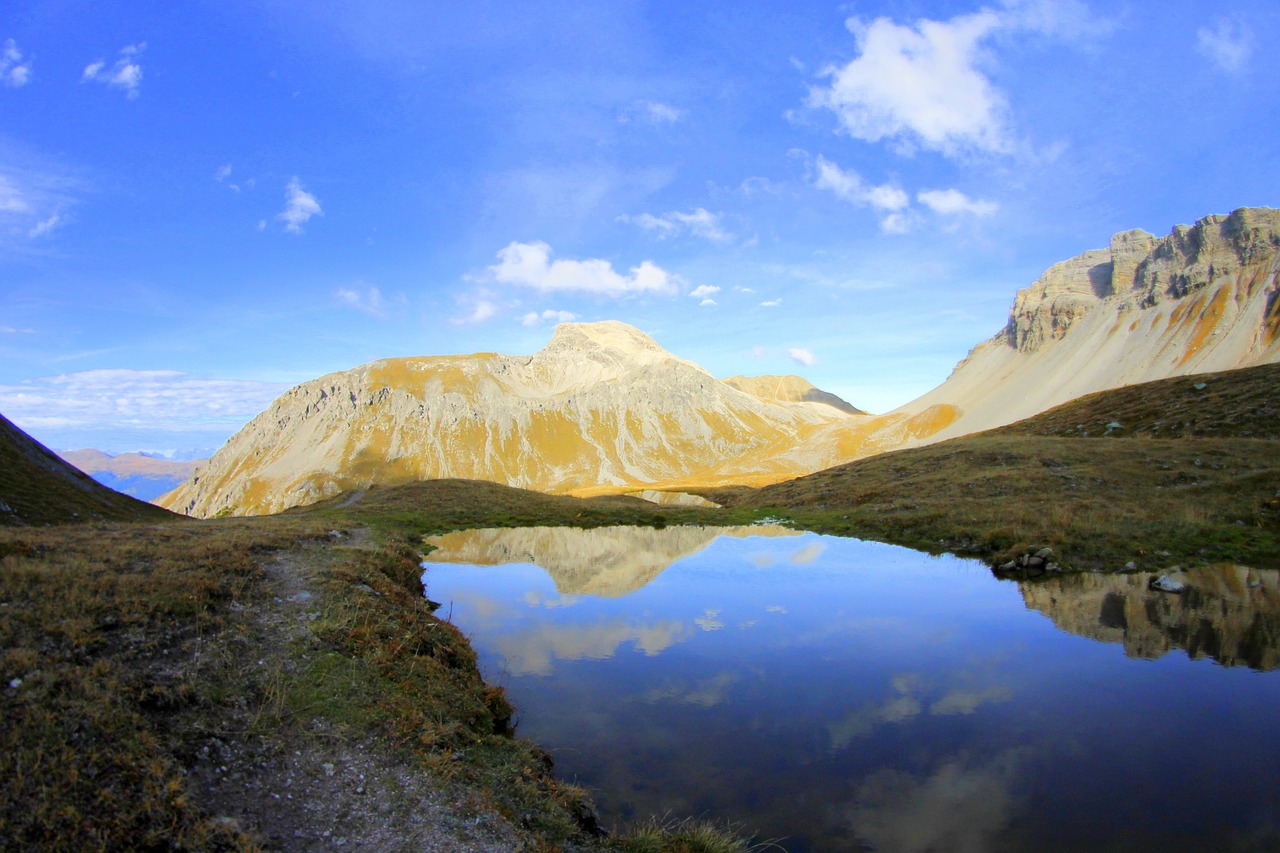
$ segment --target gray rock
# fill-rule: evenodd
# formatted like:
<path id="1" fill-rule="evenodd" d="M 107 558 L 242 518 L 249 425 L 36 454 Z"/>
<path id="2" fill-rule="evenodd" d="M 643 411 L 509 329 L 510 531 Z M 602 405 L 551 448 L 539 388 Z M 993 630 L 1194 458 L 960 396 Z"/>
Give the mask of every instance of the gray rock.
<path id="1" fill-rule="evenodd" d="M 1153 579 L 1149 582 L 1149 587 L 1154 590 L 1178 594 L 1182 593 L 1187 589 L 1186 584 L 1167 575 L 1161 575 L 1160 577 Z"/>
<path id="2" fill-rule="evenodd" d="M 1046 547 L 1036 552 L 1035 556 L 1042 559 L 1046 559 L 1054 554 L 1052 548 Z"/>

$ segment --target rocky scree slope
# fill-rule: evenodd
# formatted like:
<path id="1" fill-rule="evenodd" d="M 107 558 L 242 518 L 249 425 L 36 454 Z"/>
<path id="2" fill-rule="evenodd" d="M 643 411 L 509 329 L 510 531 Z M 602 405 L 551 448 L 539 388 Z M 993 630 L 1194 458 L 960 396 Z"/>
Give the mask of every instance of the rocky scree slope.
<path id="1" fill-rule="evenodd" d="M 794 449 L 821 428 L 851 417 L 826 403 L 768 401 L 728 386 L 695 364 L 676 357 L 632 326 L 611 322 L 559 325 L 547 347 L 532 356 L 482 354 L 449 357 L 385 359 L 299 385 L 284 394 L 235 436 L 191 479 L 159 500 L 159 504 L 193 516 L 264 514 L 306 504 L 352 489 L 434 478 L 477 479 L 551 492 L 640 485 L 683 478 L 712 483 L 723 477 L 762 476 L 769 482 L 832 464 L 825 456 L 800 467 L 780 452 Z"/>

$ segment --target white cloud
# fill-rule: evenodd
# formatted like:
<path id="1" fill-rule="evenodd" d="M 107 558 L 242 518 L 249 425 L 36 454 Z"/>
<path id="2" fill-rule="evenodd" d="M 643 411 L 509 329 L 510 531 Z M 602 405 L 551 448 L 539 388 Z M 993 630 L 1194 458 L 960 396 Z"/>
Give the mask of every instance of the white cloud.
<path id="1" fill-rule="evenodd" d="M 302 188 L 298 179 L 294 177 L 286 186 L 286 207 L 276 218 L 285 221 L 285 231 L 299 235 L 303 233 L 303 225 L 314 216 L 323 216 L 323 211 L 317 199 L 311 194 Z"/>
<path id="2" fill-rule="evenodd" d="M 7 39 L 4 44 L 3 50 L 0 54 L 0 83 L 7 87 L 14 88 L 22 87 L 30 81 L 32 64 L 30 58 L 24 58 L 16 43 L 13 39 Z"/>
<path id="3" fill-rule="evenodd" d="M 42 378 L 15 385 L 0 385 L 0 411 L 23 428 L 46 426 L 97 427 L 127 427 L 156 430 L 194 431 L 207 429 L 212 425 L 238 426 L 266 408 L 288 385 L 282 383 L 198 378 L 179 371 L 108 369 L 78 372 Z"/>
<path id="4" fill-rule="evenodd" d="M 513 242 L 498 252 L 499 263 L 487 269 L 496 282 L 533 288 L 543 292 L 565 292 L 578 291 L 613 297 L 638 294 L 674 295 L 678 290 L 678 279 L 646 259 L 624 276 L 615 271 L 609 261 L 600 259 L 551 261 L 552 250 L 548 244 L 539 241 L 530 243 Z"/>
<path id="5" fill-rule="evenodd" d="M 843 200 L 859 206 L 870 206 L 878 210 L 887 211 L 901 210 L 909 205 L 909 196 L 901 188 L 888 184 L 868 187 L 864 186 L 861 176 L 856 172 L 851 170 L 847 171 L 819 154 L 816 161 L 817 174 L 813 184 L 818 188 L 830 191 Z"/>
<path id="6" fill-rule="evenodd" d="M 829 66 L 820 73 L 830 84 L 810 87 L 808 106 L 833 111 L 846 134 L 868 142 L 886 141 L 901 153 L 909 154 L 919 147 L 953 157 L 973 152 L 1007 154 L 1015 150 L 1008 100 L 981 69 L 995 60 L 984 43 L 998 35 L 1027 32 L 1050 36 L 1088 46 L 1115 30 L 1115 23 L 1098 17 L 1079 0 L 1002 0 L 1002 9 L 987 8 L 944 21 L 921 19 L 902 25 L 882 16 L 869 23 L 855 17 L 845 22 L 857 41 L 858 57 L 841 66 Z"/>
<path id="7" fill-rule="evenodd" d="M 867 186 L 856 171 L 847 170 L 819 155 L 814 163 L 817 171 L 813 186 L 831 192 L 843 200 L 859 207 L 868 206 L 882 213 L 881 229 L 889 233 L 903 233 L 909 229 L 911 219 L 903 212 L 910 206 L 910 196 L 901 188 L 892 184 Z"/>
<path id="8" fill-rule="evenodd" d="M 818 363 L 818 358 L 807 348 L 794 347 L 788 349 L 788 355 L 791 359 L 800 364 L 806 366 L 812 366 Z"/>
<path id="9" fill-rule="evenodd" d="M 30 328 L 17 328 L 6 325 L 4 326 L 0 326 L 0 334 L 30 334 L 34 333 L 34 329 Z"/>
<path id="10" fill-rule="evenodd" d="M 473 299 L 471 303 L 470 313 L 452 319 L 453 325 L 466 325 L 477 324 L 487 321 L 496 315 L 499 307 L 492 299 L 484 294 Z"/>
<path id="11" fill-rule="evenodd" d="M 711 298 L 705 298 L 700 301 L 699 305 L 703 307 L 711 306 L 715 306 L 719 304 L 713 299 Z"/>
<path id="12" fill-rule="evenodd" d="M 712 285 L 700 285 L 690 292 L 689 297 L 697 299 L 704 299 L 720 292 L 722 288 Z"/>
<path id="13" fill-rule="evenodd" d="M 65 222 L 60 212 L 55 211 L 48 217 L 36 223 L 28 232 L 28 236 L 34 239 L 46 235 Z"/>
<path id="14" fill-rule="evenodd" d="M 1252 37 L 1241 22 L 1222 19 L 1212 29 L 1203 27 L 1198 30 L 1196 49 L 1200 54 L 1216 64 L 1223 70 L 1230 73 L 1237 73 L 1243 70 L 1252 53 Z"/>
<path id="15" fill-rule="evenodd" d="M 778 298 L 773 300 L 763 301 L 760 304 L 761 307 L 779 307 L 782 303 L 782 298 Z"/>
<path id="16" fill-rule="evenodd" d="M 762 359 L 768 357 L 770 353 L 770 351 L 768 347 L 761 345 L 754 345 L 748 352 L 748 356 L 754 359 Z"/>
<path id="17" fill-rule="evenodd" d="M 561 323 L 566 322 L 572 322 L 578 319 L 577 315 L 569 311 L 546 309 L 539 314 L 538 312 L 528 312 L 521 320 L 522 325 L 532 328 L 540 326 L 547 322 Z"/>
<path id="18" fill-rule="evenodd" d="M 56 229 L 66 225 L 72 218 L 66 211 L 77 203 L 76 193 L 84 189 L 80 182 L 55 165 L 47 164 L 19 165 L 8 163 L 0 165 L 0 255 L 9 250 L 20 250 L 28 241 L 44 237 Z"/>
<path id="19" fill-rule="evenodd" d="M 853 137 L 871 142 L 887 139 L 952 154 L 969 149 L 1001 153 L 1013 148 L 1007 127 L 1008 107 L 1004 97 L 977 67 L 981 41 L 1002 25 L 1000 16 L 989 9 L 945 21 L 921 20 L 911 25 L 899 25 L 883 17 L 867 23 L 852 17 L 847 23 L 857 41 L 859 56 L 844 66 L 824 69 L 831 85 L 810 89 L 809 104 L 834 111 L 843 129 Z"/>
<path id="20" fill-rule="evenodd" d="M 387 314 L 387 303 L 377 286 L 369 286 L 362 291 L 352 288 L 339 288 L 334 295 L 336 300 L 341 304 L 378 318 L 385 318 Z"/>
<path id="21" fill-rule="evenodd" d="M 639 101 L 620 115 L 618 120 L 624 123 L 635 122 L 656 125 L 668 125 L 675 124 L 685 115 L 686 111 L 660 102 L 652 101 Z"/>
<path id="22" fill-rule="evenodd" d="M 141 66 L 135 60 L 145 50 L 146 42 L 140 43 L 122 48 L 118 60 L 108 69 L 104 60 L 98 60 L 85 67 L 82 76 L 82 81 L 96 81 L 111 87 L 123 90 L 128 98 L 133 99 L 139 96 L 139 89 L 143 74 Z"/>
<path id="23" fill-rule="evenodd" d="M 628 216 L 619 217 L 620 221 L 631 222 L 647 230 L 656 232 L 660 238 L 677 235 L 684 232 L 715 242 L 726 242 L 733 239 L 733 235 L 722 227 L 719 216 L 700 207 L 688 213 L 670 212 L 658 217 L 646 212 L 634 217 Z"/>
<path id="24" fill-rule="evenodd" d="M 935 212 L 944 215 L 970 214 L 979 217 L 988 217 L 997 212 L 998 206 L 995 202 L 971 199 L 962 192 L 953 189 L 921 191 L 917 195 L 917 200 Z"/>
<path id="25" fill-rule="evenodd" d="M 214 180 L 220 183 L 230 176 L 232 172 L 232 167 L 230 164 L 226 164 L 216 169 L 214 176 Z"/>

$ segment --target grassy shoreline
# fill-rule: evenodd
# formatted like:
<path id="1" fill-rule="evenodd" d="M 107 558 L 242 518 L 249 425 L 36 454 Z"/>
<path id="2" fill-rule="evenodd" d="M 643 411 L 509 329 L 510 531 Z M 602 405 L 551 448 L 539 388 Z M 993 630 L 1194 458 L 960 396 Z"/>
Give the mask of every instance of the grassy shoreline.
<path id="1" fill-rule="evenodd" d="M 539 523 L 584 526 L 728 521 L 751 513 L 658 508 L 630 499 L 577 500 L 509 491 L 489 484 L 445 482 L 366 494 L 359 502 L 261 519 L 0 528 L 0 772 L 12 781 L 0 806 L 0 848 L 227 850 L 308 849 L 327 831 L 384 848 L 396 839 L 453 834 L 480 849 L 671 851 L 751 850 L 748 842 L 706 823 L 652 823 L 610 838 L 599 830 L 588 793 L 557 779 L 545 750 L 511 735 L 511 708 L 502 691 L 482 682 L 470 644 L 455 627 L 436 618 L 422 592 L 418 544 L 424 534 L 466 527 Z M 444 802 L 424 824 L 423 796 Z M 359 786 L 341 777 L 359 771 Z"/>

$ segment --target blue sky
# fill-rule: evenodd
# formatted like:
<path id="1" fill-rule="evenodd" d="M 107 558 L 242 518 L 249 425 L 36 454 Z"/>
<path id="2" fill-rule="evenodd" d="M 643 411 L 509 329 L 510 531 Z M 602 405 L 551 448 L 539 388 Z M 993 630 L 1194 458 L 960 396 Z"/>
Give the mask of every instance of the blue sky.
<path id="1" fill-rule="evenodd" d="M 10 2 L 0 19 L 0 411 L 50 446 L 127 450 L 217 446 L 288 385 L 385 356 L 537 351 L 559 319 L 622 319 L 718 375 L 796 372 L 861 407 L 883 412 L 939 384 L 970 347 L 1002 327 L 1015 294 L 1049 266 L 1136 226 L 1163 235 L 1174 225 L 1243 206 L 1280 205 L 1280 89 L 1280 7 L 1270 0 L 1135 2 L 702 2 L 357 2 Z"/>

